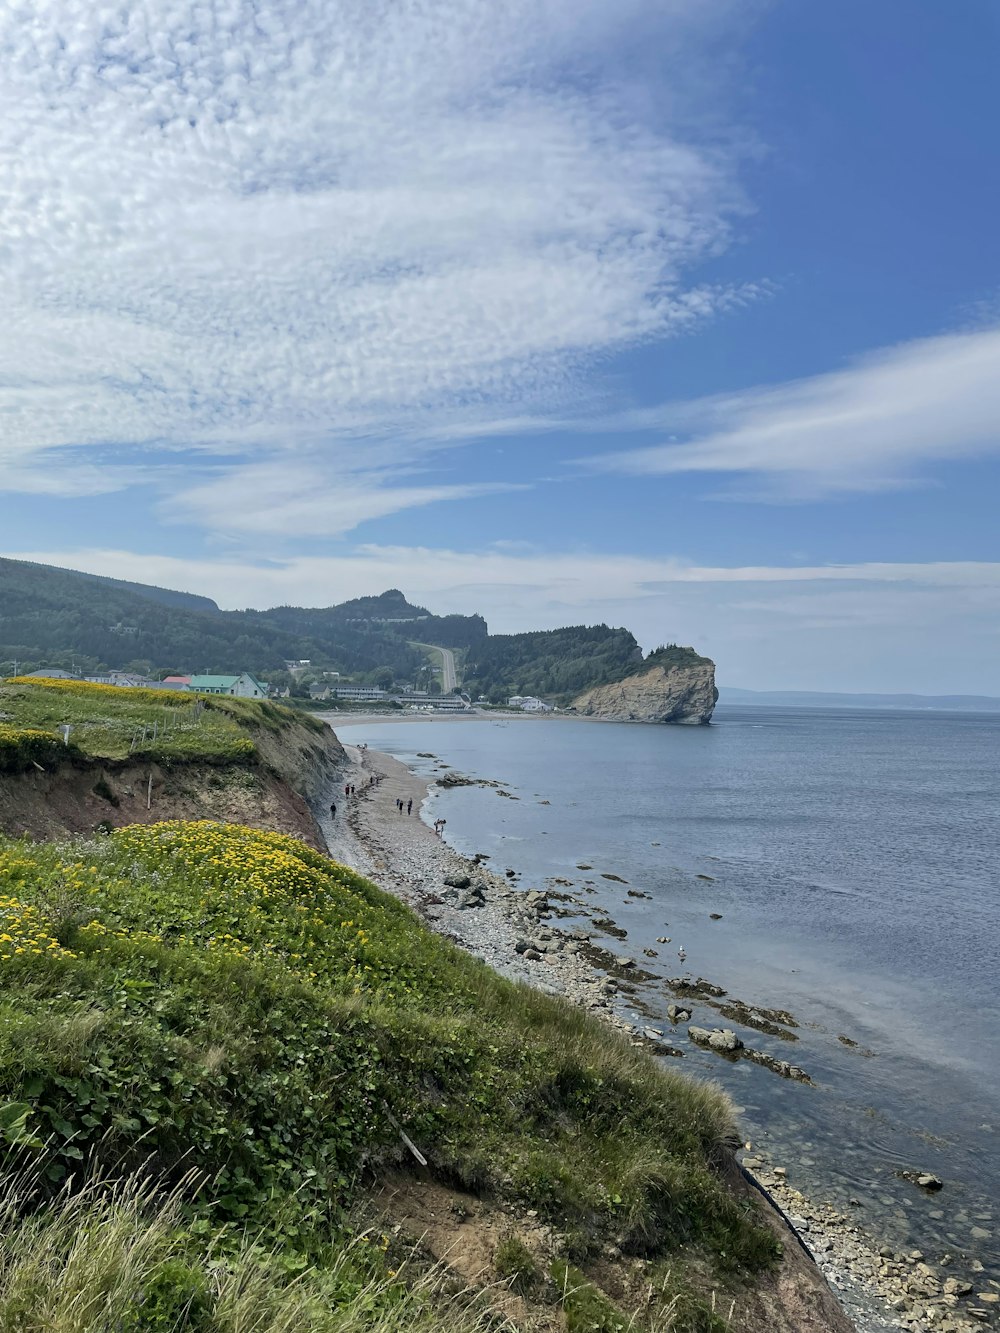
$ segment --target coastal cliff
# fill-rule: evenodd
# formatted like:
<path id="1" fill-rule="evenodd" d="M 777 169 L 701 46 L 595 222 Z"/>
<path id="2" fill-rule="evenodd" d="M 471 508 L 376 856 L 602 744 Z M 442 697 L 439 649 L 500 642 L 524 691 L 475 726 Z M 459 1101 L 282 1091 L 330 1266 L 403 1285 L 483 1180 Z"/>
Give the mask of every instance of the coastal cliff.
<path id="1" fill-rule="evenodd" d="M 578 714 L 611 720 L 682 724 L 702 724 L 710 722 L 718 696 L 715 680 L 715 663 L 692 653 L 690 662 L 657 661 L 654 653 L 637 672 L 619 681 L 589 689 L 576 697 L 571 705 Z"/>
<path id="2" fill-rule="evenodd" d="M 346 754 L 332 729 L 314 717 L 266 702 L 227 698 L 209 699 L 72 682 L 11 680 L 0 688 L 0 743 L 0 834 L 50 839 L 166 819 L 210 819 L 290 834 L 323 852 L 326 846 L 316 815 L 325 812 Z M 54 732 L 55 719 L 71 718 L 72 741 L 65 745 Z"/>

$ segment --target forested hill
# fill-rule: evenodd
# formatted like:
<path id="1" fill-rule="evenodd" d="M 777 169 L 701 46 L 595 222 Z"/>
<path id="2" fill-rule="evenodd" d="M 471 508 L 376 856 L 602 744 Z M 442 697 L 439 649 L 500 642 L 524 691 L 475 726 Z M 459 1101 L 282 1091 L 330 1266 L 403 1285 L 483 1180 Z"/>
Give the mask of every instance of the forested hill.
<path id="1" fill-rule="evenodd" d="M 279 628 L 260 625 L 251 637 L 241 614 L 220 612 L 207 597 L 205 608 L 169 601 L 163 590 L 25 562 L 0 560 L 0 660 L 0 672 L 10 671 L 15 658 L 21 670 L 49 667 L 86 670 L 135 668 L 169 670 L 220 671 L 280 669 L 286 657 L 308 656 L 309 645 Z"/>
<path id="2" fill-rule="evenodd" d="M 378 596 L 358 598 L 326 608 L 303 608 L 284 606 L 261 612 L 248 612 L 284 629 L 332 644 L 340 640 L 345 632 L 404 635 L 407 640 L 460 649 L 469 648 L 486 640 L 489 628 L 481 615 L 434 615 L 425 608 L 408 603 L 402 591 L 391 589 Z"/>
<path id="3" fill-rule="evenodd" d="M 278 607 L 269 610 L 221 611 L 209 598 L 25 562 L 0 559 L 0 676 L 14 670 L 57 668 L 91 674 L 109 668 L 147 673 L 252 671 L 272 680 L 280 679 L 287 661 L 308 659 L 312 668 L 334 670 L 350 676 L 411 682 L 426 674 L 428 658 L 421 643 L 454 649 L 464 690 L 500 703 L 513 694 L 532 694 L 563 702 L 584 689 L 621 679 L 643 665 L 642 650 L 629 630 L 600 625 L 492 636 L 482 615 L 439 615 L 409 602 L 398 589 L 322 608 Z M 657 650 L 693 662 L 702 661 L 690 648 Z"/>
<path id="4" fill-rule="evenodd" d="M 564 702 L 585 689 L 617 681 L 643 669 L 643 665 L 688 666 L 705 662 L 693 649 L 675 646 L 661 647 L 644 659 L 640 646 L 629 630 L 602 625 L 579 626 L 509 635 L 491 635 L 468 654 L 464 671 L 464 686 L 471 693 L 484 695 L 496 701 L 512 695 L 533 695 Z"/>
<path id="5" fill-rule="evenodd" d="M 145 672 L 234 672 L 246 670 L 274 677 L 288 660 L 306 660 L 346 674 L 362 675 L 384 669 L 402 680 L 412 679 L 426 662 L 426 655 L 409 641 L 430 642 L 461 650 L 487 636 L 486 622 L 479 616 L 437 616 L 409 604 L 398 590 L 318 610 L 282 606 L 268 611 L 220 611 L 212 599 L 28 562 L 0 559 L 0 675 L 18 669 L 60 668 L 90 673 L 105 669 L 132 669 Z"/>

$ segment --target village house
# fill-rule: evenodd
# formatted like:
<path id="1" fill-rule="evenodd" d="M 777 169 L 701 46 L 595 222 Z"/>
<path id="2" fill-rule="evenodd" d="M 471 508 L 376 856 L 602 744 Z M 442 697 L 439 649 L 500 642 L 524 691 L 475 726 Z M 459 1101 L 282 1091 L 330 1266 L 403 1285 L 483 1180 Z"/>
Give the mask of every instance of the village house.
<path id="1" fill-rule="evenodd" d="M 237 675 L 192 675 L 188 687 L 192 692 L 197 692 L 246 698 L 268 698 L 268 687 L 249 673 L 244 672 Z"/>
<path id="2" fill-rule="evenodd" d="M 507 700 L 508 707 L 530 712 L 542 712 L 553 711 L 553 706 L 534 696 L 513 696 Z"/>

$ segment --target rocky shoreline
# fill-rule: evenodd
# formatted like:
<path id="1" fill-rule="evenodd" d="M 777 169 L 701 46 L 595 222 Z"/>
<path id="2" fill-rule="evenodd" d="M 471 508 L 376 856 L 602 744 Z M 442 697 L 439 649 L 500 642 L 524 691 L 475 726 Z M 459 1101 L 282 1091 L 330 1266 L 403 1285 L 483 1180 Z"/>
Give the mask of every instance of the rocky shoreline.
<path id="1" fill-rule="evenodd" d="M 684 1053 L 671 1043 L 676 1036 L 630 1017 L 642 1004 L 633 987 L 645 976 L 635 960 L 593 942 L 596 931 L 560 928 L 560 916 L 576 915 L 560 905 L 567 899 L 555 886 L 546 891 L 518 889 L 511 870 L 500 876 L 478 859 L 468 859 L 453 850 L 419 818 L 430 785 L 391 756 L 347 745 L 348 766 L 341 781 L 358 789 L 354 797 L 333 793 L 338 815 L 320 820 L 332 856 L 369 877 L 413 907 L 435 929 L 507 977 L 570 998 L 664 1057 Z M 788 1180 L 787 1168 L 752 1153 L 748 1144 L 743 1166 L 788 1219 L 862 1333 L 926 1330 L 960 1333 L 994 1324 L 1000 1293 L 990 1281 L 976 1285 L 950 1273 L 946 1255 L 933 1265 L 920 1251 L 900 1252 L 865 1232 L 856 1219 L 810 1201 Z M 731 1028 L 694 1029 L 687 1039 L 727 1052 L 730 1059 L 761 1054 L 733 1043 Z M 684 987 L 702 985 L 711 993 L 711 983 L 678 979 L 675 989 L 681 999 L 670 1018 L 683 1030 L 690 1012 L 683 1005 Z M 789 1063 L 774 1073 L 808 1079 L 808 1073 Z M 374 774 L 382 775 L 379 785 L 369 785 Z"/>

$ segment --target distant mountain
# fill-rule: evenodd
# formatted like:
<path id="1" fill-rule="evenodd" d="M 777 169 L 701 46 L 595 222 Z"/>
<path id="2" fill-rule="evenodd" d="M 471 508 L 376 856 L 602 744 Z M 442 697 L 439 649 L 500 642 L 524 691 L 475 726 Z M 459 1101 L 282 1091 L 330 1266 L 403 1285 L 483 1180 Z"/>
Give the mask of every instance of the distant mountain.
<path id="1" fill-rule="evenodd" d="M 796 708 L 907 709 L 911 710 L 1000 711 L 1000 697 L 967 695 L 879 694 L 796 691 L 755 691 L 720 685 L 720 703 L 724 705 L 754 705 Z"/>
<path id="2" fill-rule="evenodd" d="M 0 559 L 0 671 L 10 671 L 16 658 L 20 669 L 55 667 L 91 671 L 106 668 L 221 671 L 281 669 L 286 658 L 307 657 L 314 645 L 275 626 L 258 625 L 250 636 L 243 613 L 222 613 L 210 599 L 36 564 Z"/>
<path id="3" fill-rule="evenodd" d="M 308 635 L 330 645 L 343 643 L 345 634 L 393 634 L 411 642 L 421 642 L 457 649 L 468 648 L 485 640 L 488 634 L 487 623 L 481 615 L 459 615 L 437 616 L 426 609 L 409 603 L 402 592 L 392 588 L 379 595 L 359 598 L 326 608 L 309 609 L 285 606 L 258 613 L 245 613 L 263 617 L 270 623 L 297 633 Z"/>
<path id="4" fill-rule="evenodd" d="M 161 588 L 154 585 L 147 585 L 90 574 L 82 574 L 81 577 L 89 578 L 127 592 L 132 592 L 167 606 L 199 611 L 220 612 L 217 603 L 209 597 L 175 590 Z"/>
<path id="5" fill-rule="evenodd" d="M 36 571 L 36 586 L 54 587 L 60 574 L 72 579 L 86 579 L 169 606 L 191 610 L 219 612 L 219 608 L 215 601 L 205 596 L 76 571 L 61 569 L 33 562 L 15 561 L 0 558 L 0 589 L 7 587 L 7 578 L 13 579 L 17 577 L 17 570 L 21 570 L 21 577 L 29 581 L 32 577 L 32 571 Z"/>

